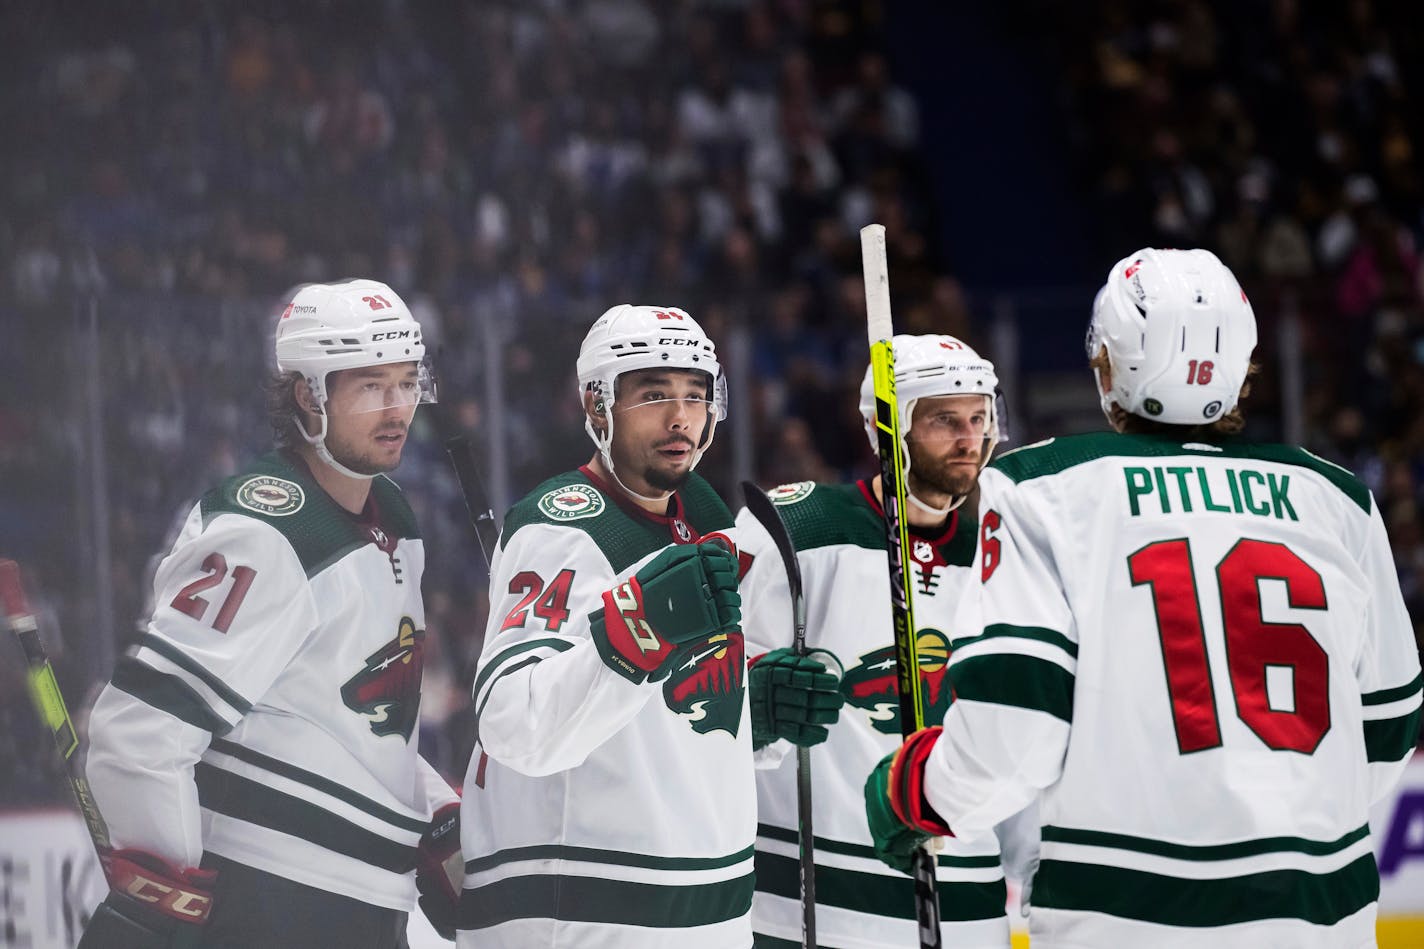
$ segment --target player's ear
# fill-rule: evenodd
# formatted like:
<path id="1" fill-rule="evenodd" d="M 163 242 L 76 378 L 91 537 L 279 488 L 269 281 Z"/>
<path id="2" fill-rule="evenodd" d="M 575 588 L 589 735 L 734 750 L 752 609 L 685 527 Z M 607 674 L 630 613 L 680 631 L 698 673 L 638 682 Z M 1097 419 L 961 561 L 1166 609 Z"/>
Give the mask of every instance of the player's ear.
<path id="1" fill-rule="evenodd" d="M 586 414 L 594 428 L 601 431 L 607 428 L 605 401 L 594 390 L 588 389 L 583 392 L 583 403 Z"/>
<path id="2" fill-rule="evenodd" d="M 293 382 L 294 388 L 294 394 L 297 405 L 303 410 L 314 415 L 321 414 L 315 395 L 305 378 L 299 377 Z"/>

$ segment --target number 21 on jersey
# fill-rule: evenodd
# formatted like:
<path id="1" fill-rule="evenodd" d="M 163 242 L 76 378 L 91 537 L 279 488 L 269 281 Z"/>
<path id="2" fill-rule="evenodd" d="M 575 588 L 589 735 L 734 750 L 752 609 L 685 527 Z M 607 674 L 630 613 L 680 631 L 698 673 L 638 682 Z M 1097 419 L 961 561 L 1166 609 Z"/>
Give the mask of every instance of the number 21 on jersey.
<path id="1" fill-rule="evenodd" d="M 1330 727 L 1328 655 L 1317 639 L 1302 624 L 1266 622 L 1262 617 L 1260 580 L 1282 580 L 1291 609 L 1322 610 L 1328 608 L 1321 575 L 1285 544 L 1251 539 L 1240 539 L 1215 567 L 1217 596 L 1199 596 L 1194 576 L 1192 554 L 1187 538 L 1155 541 L 1127 557 L 1132 585 L 1149 587 L 1154 607 L 1179 751 L 1185 754 L 1221 746 L 1222 740 L 1202 617 L 1203 604 L 1219 601 L 1230 685 L 1240 719 L 1271 749 L 1312 754 Z M 1280 679 L 1288 676 L 1293 697 L 1290 708 L 1272 708 L 1267 685 L 1274 669 Z"/>
<path id="2" fill-rule="evenodd" d="M 201 568 L 205 575 L 184 586 L 171 602 L 172 608 L 202 622 L 209 609 L 210 601 L 200 594 L 221 584 L 228 575 L 228 567 L 225 556 L 213 551 L 202 561 Z M 221 633 L 227 633 L 256 576 L 256 571 L 252 568 L 240 565 L 232 568 L 232 585 L 210 624 L 212 628 Z"/>

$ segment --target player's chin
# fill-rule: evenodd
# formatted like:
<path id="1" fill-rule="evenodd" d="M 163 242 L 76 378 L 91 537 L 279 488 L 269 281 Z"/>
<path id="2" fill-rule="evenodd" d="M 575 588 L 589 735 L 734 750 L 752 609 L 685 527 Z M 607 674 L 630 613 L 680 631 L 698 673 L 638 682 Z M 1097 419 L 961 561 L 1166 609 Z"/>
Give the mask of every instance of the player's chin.
<path id="1" fill-rule="evenodd" d="M 662 459 L 648 467 L 645 472 L 644 479 L 647 483 L 660 490 L 669 491 L 680 489 L 688 478 L 692 471 L 691 453 L 684 459 L 673 461 Z"/>

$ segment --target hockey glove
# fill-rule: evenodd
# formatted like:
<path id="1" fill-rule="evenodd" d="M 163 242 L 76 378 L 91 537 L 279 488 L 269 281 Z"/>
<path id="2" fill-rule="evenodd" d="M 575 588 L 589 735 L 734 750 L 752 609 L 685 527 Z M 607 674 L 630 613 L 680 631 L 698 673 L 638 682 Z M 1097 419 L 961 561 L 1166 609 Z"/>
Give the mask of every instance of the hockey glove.
<path id="1" fill-rule="evenodd" d="M 417 848 L 416 884 L 419 894 L 419 906 L 438 934 L 446 940 L 454 940 L 458 915 L 458 908 L 464 880 L 464 866 L 460 845 L 460 804 L 456 801 L 438 809 Z"/>
<path id="2" fill-rule="evenodd" d="M 828 670 L 826 663 L 814 655 L 798 656 L 791 648 L 780 648 L 754 659 L 748 673 L 750 688 L 750 712 L 754 749 L 759 749 L 778 739 L 785 739 L 799 746 L 811 746 L 827 740 L 829 726 L 837 720 L 843 700 L 837 675 Z M 832 654 L 821 650 L 819 655 L 839 664 Z"/>
<path id="3" fill-rule="evenodd" d="M 867 818 L 876 856 L 889 866 L 907 874 L 912 874 L 912 856 L 915 850 L 934 837 L 953 834 L 946 823 L 933 809 L 924 795 L 923 784 L 925 762 L 942 732 L 942 727 L 935 726 L 914 732 L 897 751 L 882 759 L 867 779 L 864 790 Z"/>
<path id="4" fill-rule="evenodd" d="M 672 546 L 658 553 L 633 576 L 604 594 L 604 606 L 591 616 L 591 634 L 602 660 L 612 669 L 633 682 L 657 681 L 669 674 L 681 647 L 705 641 L 709 636 L 739 628 L 741 620 L 737 557 L 718 543 Z"/>
<path id="5" fill-rule="evenodd" d="M 212 908 L 212 890 L 216 880 L 216 871 L 191 868 L 181 870 L 156 855 L 135 849 L 109 851 L 101 858 L 111 889 L 109 896 L 96 910 L 79 943 L 80 949 L 186 949 L 200 945 L 205 925 Z"/>

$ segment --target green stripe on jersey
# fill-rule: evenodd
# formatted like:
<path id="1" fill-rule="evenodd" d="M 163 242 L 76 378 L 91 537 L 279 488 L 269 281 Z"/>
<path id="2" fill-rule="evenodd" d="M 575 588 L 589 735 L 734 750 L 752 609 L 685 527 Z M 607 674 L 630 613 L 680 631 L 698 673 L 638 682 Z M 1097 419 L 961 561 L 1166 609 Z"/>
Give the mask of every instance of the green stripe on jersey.
<path id="1" fill-rule="evenodd" d="M 730 880 L 706 884 L 666 885 L 567 875 L 542 875 L 511 877 L 464 890 L 460 899 L 459 929 L 481 929 L 520 919 L 553 919 L 562 921 L 628 925 L 677 930 L 719 923 L 744 917 L 750 912 L 754 885 L 753 873 Z"/>
<path id="2" fill-rule="evenodd" d="M 1387 704 L 1404 699 L 1424 691 L 1424 672 L 1414 678 L 1411 682 L 1399 687 L 1362 694 L 1362 704 L 1367 706 Z"/>
<path id="3" fill-rule="evenodd" d="M 140 701 L 169 714 L 193 726 L 216 735 L 226 734 L 232 727 L 209 707 L 204 699 L 188 684 L 176 676 L 161 672 L 134 657 L 125 655 L 117 660 L 111 682 L 114 687 L 129 694 Z"/>
<path id="4" fill-rule="evenodd" d="M 1363 728 L 1368 762 L 1397 762 L 1408 756 L 1414 748 L 1420 734 L 1421 720 L 1421 707 L 1416 707 L 1411 713 L 1395 718 L 1370 721 L 1365 721 Z"/>
<path id="5" fill-rule="evenodd" d="M 1282 837 L 1262 838 L 1221 845 L 1189 845 L 1122 834 L 1046 825 L 1041 829 L 1041 840 L 1046 841 L 1112 848 L 1190 861 L 1217 861 L 1243 858 L 1272 853 L 1299 853 L 1311 856 L 1326 856 L 1340 852 L 1370 835 L 1368 825 L 1363 825 L 1333 841 L 1321 841 L 1297 837 Z"/>
<path id="6" fill-rule="evenodd" d="M 201 807 L 215 812 L 302 839 L 326 849 L 394 873 L 407 873 L 415 867 L 416 847 L 391 840 L 336 815 L 317 805 L 200 761 L 194 771 Z"/>
<path id="7" fill-rule="evenodd" d="M 1200 458 L 1205 457 L 1267 461 L 1307 469 L 1325 478 L 1367 514 L 1371 511 L 1371 498 L 1368 488 L 1346 469 L 1322 459 L 1300 448 L 1283 444 L 1255 443 L 1236 438 L 1203 438 L 1198 441 L 1210 444 L 1211 450 L 1185 449 L 1182 437 L 1157 434 L 1092 433 L 1055 438 L 1002 453 L 990 465 L 1017 483 L 1055 474 L 1101 458 L 1172 457 Z"/>
<path id="8" fill-rule="evenodd" d="M 871 846 L 815 836 L 813 840 L 815 849 L 823 852 L 856 857 L 874 861 L 880 860 Z M 941 853 L 937 857 L 939 866 L 949 868 L 977 868 L 996 867 L 1001 864 L 997 855 L 954 856 Z M 764 823 L 758 823 L 757 836 L 792 844 L 799 844 L 798 833 L 794 830 Z"/>
<path id="9" fill-rule="evenodd" d="M 1042 860 L 1033 882 L 1033 905 L 1040 908 L 1091 912 L 1162 925 L 1192 928 L 1222 926 L 1269 919 L 1298 919 L 1314 925 L 1331 926 L 1378 900 L 1379 876 L 1373 855 L 1367 853 L 1337 871 L 1315 874 L 1300 870 L 1273 870 L 1218 879 L 1190 879 L 1121 868 L 1049 859 Z"/>
<path id="10" fill-rule="evenodd" d="M 191 674 L 206 685 L 225 702 L 242 715 L 246 715 L 251 709 L 251 703 L 247 701 L 223 682 L 218 677 L 194 660 L 175 645 L 151 633 L 145 633 L 140 638 L 139 645 L 150 649 Z"/>
<path id="11" fill-rule="evenodd" d="M 334 781 L 227 740 L 219 739 L 210 744 L 211 749 L 327 794 L 394 826 L 417 833 L 423 833 L 428 827 L 428 822 L 410 817 L 390 809 Z"/>
<path id="12" fill-rule="evenodd" d="M 1058 647 L 1076 660 L 1079 646 L 1062 633 L 1047 628 L 1019 626 L 1008 624 L 993 624 L 984 628 L 981 634 L 969 637 L 955 638 L 952 644 L 955 651 L 987 639 L 1014 637 L 1039 641 Z"/>
<path id="13" fill-rule="evenodd" d="M 480 673 L 474 683 L 471 694 L 475 696 L 479 695 L 490 676 L 499 670 L 500 665 L 513 656 L 538 648 L 549 648 L 561 652 L 572 648 L 574 643 L 560 638 L 545 637 L 516 643 L 502 650 L 493 656 Z"/>
<path id="14" fill-rule="evenodd" d="M 720 869 L 742 862 L 752 857 L 754 849 L 750 846 L 736 853 L 715 857 L 673 857 L 649 855 L 603 849 L 551 844 L 508 849 L 467 861 L 465 865 L 465 873 L 475 873 L 508 863 L 530 860 L 555 859 L 674 871 L 690 871 Z"/>
<path id="15" fill-rule="evenodd" d="M 988 654 L 966 658 L 950 665 L 949 672 L 955 700 L 968 700 L 1023 708 L 1047 713 L 1066 722 L 1072 722 L 1074 675 L 1055 663 L 1035 657 L 1015 654 Z"/>
<path id="16" fill-rule="evenodd" d="M 911 920 L 916 918 L 913 880 L 903 875 L 890 876 L 823 865 L 815 866 L 816 904 L 889 918 Z M 1006 882 L 1002 877 L 992 882 L 977 883 L 937 881 L 942 920 L 949 922 L 989 919 L 1005 916 Z M 758 851 L 756 855 L 756 886 L 759 891 L 794 900 L 800 900 L 800 874 L 798 858 Z"/>

